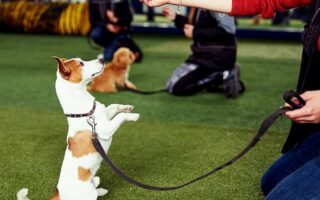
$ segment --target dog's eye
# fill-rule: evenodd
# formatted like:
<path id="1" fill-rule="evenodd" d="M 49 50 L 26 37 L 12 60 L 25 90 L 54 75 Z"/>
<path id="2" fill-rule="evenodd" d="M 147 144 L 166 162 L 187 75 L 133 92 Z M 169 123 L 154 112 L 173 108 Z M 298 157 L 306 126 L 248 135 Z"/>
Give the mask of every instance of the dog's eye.
<path id="1" fill-rule="evenodd" d="M 81 61 L 79 62 L 80 66 L 84 66 L 84 63 Z"/>

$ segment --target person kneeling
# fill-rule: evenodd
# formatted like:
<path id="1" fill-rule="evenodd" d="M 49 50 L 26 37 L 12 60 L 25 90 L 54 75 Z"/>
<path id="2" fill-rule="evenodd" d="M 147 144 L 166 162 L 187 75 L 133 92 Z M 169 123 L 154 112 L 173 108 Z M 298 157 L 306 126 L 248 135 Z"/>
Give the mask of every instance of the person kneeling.
<path id="1" fill-rule="evenodd" d="M 177 28 L 183 29 L 185 36 L 193 40 L 193 44 L 191 46 L 192 53 L 186 61 L 177 68 L 171 76 L 167 83 L 168 90 L 172 95 L 183 96 L 192 95 L 204 89 L 212 92 L 223 91 L 227 97 L 234 98 L 244 92 L 244 85 L 240 79 L 240 72 L 239 65 L 236 64 L 236 45 L 235 32 L 236 30 L 234 18 L 227 15 L 223 15 L 213 12 L 191 8 L 188 18 L 184 16 L 178 15 L 169 7 L 164 7 L 163 12 L 164 16 L 174 22 Z"/>

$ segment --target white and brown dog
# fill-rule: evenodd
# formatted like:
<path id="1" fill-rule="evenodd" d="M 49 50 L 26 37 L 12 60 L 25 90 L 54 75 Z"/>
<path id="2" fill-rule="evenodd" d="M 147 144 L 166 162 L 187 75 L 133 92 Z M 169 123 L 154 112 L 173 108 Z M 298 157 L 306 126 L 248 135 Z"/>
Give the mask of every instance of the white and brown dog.
<path id="1" fill-rule="evenodd" d="M 96 130 L 99 139 L 106 153 L 111 145 L 113 135 L 123 122 L 128 121 L 137 121 L 140 114 L 130 113 L 134 106 L 113 104 L 106 107 L 102 104 L 96 101 L 94 97 L 87 91 L 86 86 L 92 79 L 101 74 L 104 68 L 103 60 L 84 61 L 78 58 L 66 60 L 62 58 L 54 57 L 58 62 L 58 67 L 56 83 L 56 92 L 63 110 L 67 117 L 69 127 L 67 139 L 68 146 L 66 149 L 56 193 L 49 199 L 54 200 L 95 200 L 100 196 L 105 195 L 108 191 L 102 188 L 97 188 L 100 182 L 99 177 L 94 176 L 99 168 L 103 158 L 96 151 L 91 141 L 92 130 L 87 121 L 88 115 L 93 116 L 97 125 Z M 28 189 L 22 189 L 17 194 L 17 200 L 27 200 Z"/>

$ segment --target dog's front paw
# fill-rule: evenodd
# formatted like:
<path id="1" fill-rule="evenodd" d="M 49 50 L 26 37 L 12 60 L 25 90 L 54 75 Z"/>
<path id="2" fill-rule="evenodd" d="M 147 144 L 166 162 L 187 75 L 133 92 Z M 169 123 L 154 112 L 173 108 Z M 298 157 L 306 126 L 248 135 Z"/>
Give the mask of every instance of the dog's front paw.
<path id="1" fill-rule="evenodd" d="M 140 116 L 140 114 L 134 113 L 128 113 L 127 116 L 127 120 L 130 121 L 134 122 L 138 120 Z"/>
<path id="2" fill-rule="evenodd" d="M 103 188 L 97 188 L 98 196 L 103 196 L 107 194 L 108 192 L 108 190 Z"/>
<path id="3" fill-rule="evenodd" d="M 122 112 L 127 113 L 131 112 L 134 108 L 134 106 L 130 105 L 119 105 L 118 108 L 118 112 Z"/>

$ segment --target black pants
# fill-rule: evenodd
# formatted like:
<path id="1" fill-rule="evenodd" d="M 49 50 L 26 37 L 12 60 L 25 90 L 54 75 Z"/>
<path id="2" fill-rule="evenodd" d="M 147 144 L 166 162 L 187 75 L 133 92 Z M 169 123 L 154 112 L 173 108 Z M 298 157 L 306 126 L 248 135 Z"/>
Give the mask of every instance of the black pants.
<path id="1" fill-rule="evenodd" d="M 167 87 L 169 92 L 174 95 L 181 96 L 185 96 L 192 95 L 204 89 L 213 84 L 222 84 L 222 71 L 218 71 L 213 68 L 204 67 L 197 64 L 191 63 L 184 63 L 179 67 L 175 71 L 171 76 L 167 83 Z"/>

